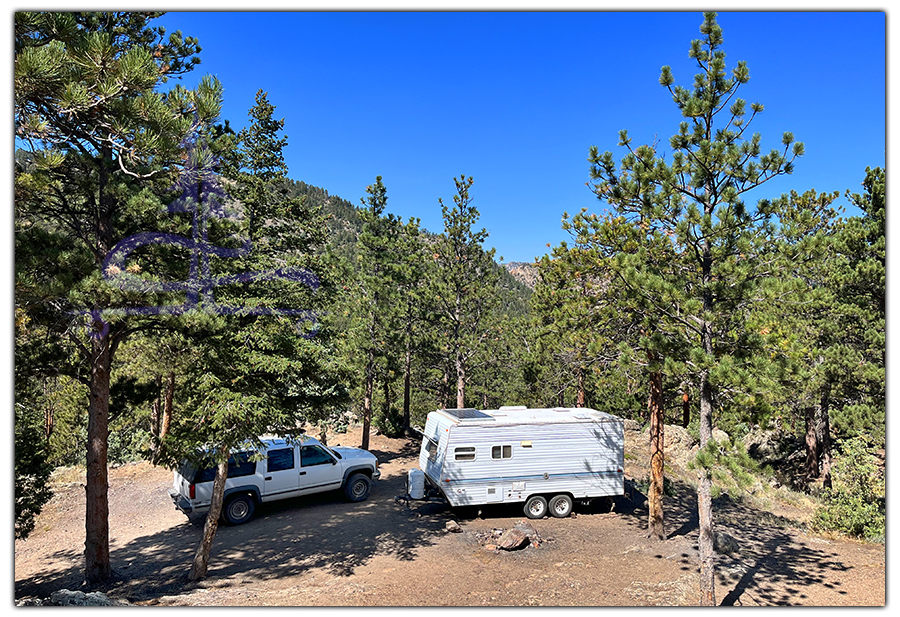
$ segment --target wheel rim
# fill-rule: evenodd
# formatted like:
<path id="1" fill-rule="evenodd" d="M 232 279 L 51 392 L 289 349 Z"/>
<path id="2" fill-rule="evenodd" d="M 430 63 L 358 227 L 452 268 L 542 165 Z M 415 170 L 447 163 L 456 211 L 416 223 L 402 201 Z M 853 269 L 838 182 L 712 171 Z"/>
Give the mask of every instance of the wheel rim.
<path id="1" fill-rule="evenodd" d="M 360 497 L 366 494 L 366 486 L 365 481 L 359 480 L 354 483 L 352 487 L 351 486 L 353 497 Z"/>
<path id="2" fill-rule="evenodd" d="M 239 520 L 247 516 L 249 512 L 249 507 L 247 503 L 243 500 L 237 500 L 230 505 L 229 510 L 230 515 L 234 520 Z"/>
<path id="3" fill-rule="evenodd" d="M 535 500 L 530 503 L 529 508 L 529 512 L 534 515 L 539 515 L 543 514 L 544 510 L 544 506 L 540 500 Z"/>
<path id="4" fill-rule="evenodd" d="M 570 509 L 570 502 L 566 499 L 560 499 L 556 501 L 554 511 L 559 515 L 564 515 L 568 513 Z"/>

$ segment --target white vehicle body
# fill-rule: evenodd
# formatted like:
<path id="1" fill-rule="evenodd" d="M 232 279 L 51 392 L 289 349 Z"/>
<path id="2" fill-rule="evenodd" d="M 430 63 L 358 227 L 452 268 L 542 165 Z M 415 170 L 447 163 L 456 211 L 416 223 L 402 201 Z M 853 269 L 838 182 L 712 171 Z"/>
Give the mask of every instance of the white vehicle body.
<path id="1" fill-rule="evenodd" d="M 548 511 L 555 516 L 568 516 L 573 500 L 587 501 L 596 497 L 624 495 L 624 433 L 622 420 L 610 414 L 587 408 L 528 409 L 523 407 L 504 407 L 498 410 L 450 409 L 431 412 L 427 417 L 418 465 L 430 484 L 438 489 L 453 507 L 497 503 L 526 502 L 525 514 L 538 519 Z"/>
<path id="2" fill-rule="evenodd" d="M 256 504 L 334 490 L 343 489 L 348 500 L 359 501 L 367 498 L 371 482 L 380 477 L 377 458 L 365 450 L 348 447 L 326 447 L 314 438 L 302 436 L 295 439 L 275 437 L 263 438 L 261 448 L 245 447 L 231 456 L 225 488 L 223 517 L 233 524 L 243 523 L 252 516 Z M 188 515 L 205 513 L 210 509 L 215 468 L 197 469 L 186 460 L 174 473 L 173 486 L 168 492 L 176 507 Z"/>

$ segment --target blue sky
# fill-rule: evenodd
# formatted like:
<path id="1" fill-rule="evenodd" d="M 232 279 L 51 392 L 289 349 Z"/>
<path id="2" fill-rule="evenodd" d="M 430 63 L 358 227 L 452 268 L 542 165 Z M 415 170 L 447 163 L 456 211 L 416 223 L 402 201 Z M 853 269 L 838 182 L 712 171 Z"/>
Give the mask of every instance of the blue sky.
<path id="1" fill-rule="evenodd" d="M 416 215 L 431 232 L 443 229 L 438 198 L 452 204 L 455 176 L 473 176 L 472 196 L 490 235 L 486 243 L 507 261 L 531 261 L 567 237 L 559 225 L 563 213 L 604 207 L 587 188 L 589 146 L 618 153 L 618 131 L 626 128 L 637 144 L 658 139 L 665 146 L 681 120 L 668 92 L 657 83 L 662 65 L 672 65 L 677 84 L 690 86 L 696 70 L 687 54 L 691 40 L 700 37 L 701 12 L 375 12 L 281 12 L 170 12 L 159 22 L 200 40 L 202 64 L 183 82 L 190 87 L 203 74 L 217 75 L 225 87 L 224 115 L 236 129 L 244 125 L 258 89 L 264 89 L 286 123 L 289 174 L 358 205 L 368 184 L 381 175 L 389 193 L 388 210 L 404 218 Z M 740 93 L 749 102 L 762 102 L 766 110 L 752 125 L 763 137 L 763 151 L 779 147 L 782 132 L 791 131 L 807 147 L 792 176 L 761 188 L 749 201 L 791 190 L 858 191 L 866 168 L 886 165 L 886 18 L 884 12 L 722 12 L 719 16 L 729 68 L 740 59 L 748 62 L 751 78 Z"/>

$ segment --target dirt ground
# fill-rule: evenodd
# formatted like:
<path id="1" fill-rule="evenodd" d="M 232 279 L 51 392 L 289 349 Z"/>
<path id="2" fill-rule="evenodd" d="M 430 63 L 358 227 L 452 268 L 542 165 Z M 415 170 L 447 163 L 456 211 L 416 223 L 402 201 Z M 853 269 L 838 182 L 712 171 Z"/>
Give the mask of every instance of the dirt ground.
<path id="1" fill-rule="evenodd" d="M 574 517 L 530 521 L 544 542 L 515 551 L 490 550 L 482 544 L 492 530 L 510 528 L 525 519 L 520 506 L 499 506 L 481 511 L 453 511 L 439 503 L 399 504 L 394 498 L 404 493 L 406 471 L 417 464 L 417 441 L 374 436 L 369 447 L 381 460 L 382 479 L 374 484 L 369 500 L 352 505 L 333 493 L 261 505 L 252 521 L 237 527 L 221 526 L 215 539 L 208 579 L 196 585 L 186 579 L 203 526 L 174 509 L 166 492 L 172 481 L 171 472 L 142 463 L 110 470 L 110 544 L 115 580 L 99 590 L 136 605 L 205 606 L 681 606 L 697 604 L 699 598 L 696 501 L 688 485 L 675 483 L 677 493 L 664 501 L 669 539 L 661 543 L 647 538 L 644 499 L 629 479 L 646 477 L 638 456 L 629 458 L 627 473 L 629 496 L 618 498 L 611 513 L 599 504 L 576 508 Z M 881 606 L 885 604 L 885 546 L 807 535 L 800 530 L 811 512 L 799 507 L 774 505 L 766 512 L 726 499 L 715 507 L 716 526 L 739 541 L 739 553 L 717 556 L 716 602 L 723 605 Z M 56 589 L 82 589 L 84 490 L 78 477 L 62 478 L 29 539 L 15 542 L 15 599 L 46 598 Z M 359 445 L 358 431 L 330 437 L 330 444 Z M 446 524 L 457 520 L 463 532 L 447 532 Z"/>

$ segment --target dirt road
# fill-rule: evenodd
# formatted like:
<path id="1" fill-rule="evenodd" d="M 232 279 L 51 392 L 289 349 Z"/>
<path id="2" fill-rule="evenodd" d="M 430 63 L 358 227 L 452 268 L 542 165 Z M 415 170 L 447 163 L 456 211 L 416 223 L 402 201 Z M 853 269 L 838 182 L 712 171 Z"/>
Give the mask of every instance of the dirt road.
<path id="1" fill-rule="evenodd" d="M 240 527 L 220 527 L 211 558 L 208 580 L 192 585 L 185 579 L 203 528 L 173 509 L 166 492 L 171 483 L 171 472 L 138 463 L 110 471 L 111 558 L 116 579 L 102 591 L 135 604 L 193 606 L 531 606 L 673 606 L 697 604 L 699 589 L 695 500 L 687 485 L 678 485 L 678 495 L 666 498 L 668 540 L 660 543 L 646 538 L 646 516 L 641 495 L 618 500 L 612 514 L 599 507 L 577 508 L 574 517 L 531 522 L 544 541 L 540 545 L 509 552 L 485 549 L 482 539 L 496 529 L 508 529 L 524 518 L 520 507 L 499 507 L 481 512 L 453 512 L 441 504 L 402 505 L 393 499 L 404 492 L 405 472 L 416 464 L 417 443 L 375 435 L 370 449 L 380 458 L 382 475 L 367 501 L 351 505 L 333 493 L 260 506 L 254 519 Z M 727 605 L 869 606 L 885 604 L 885 546 L 813 537 L 800 532 L 790 517 L 803 518 L 804 512 L 769 514 L 728 501 L 716 507 L 717 528 L 738 539 L 739 554 L 717 556 L 717 602 Z M 30 539 L 15 542 L 15 599 L 48 597 L 54 589 L 80 589 L 83 545 L 84 490 L 77 480 L 61 486 L 40 517 Z M 358 446 L 358 438 L 352 433 L 329 441 Z M 463 532 L 451 534 L 444 529 L 448 521 L 457 520 Z M 627 470 L 632 478 L 643 475 L 638 468 Z"/>

